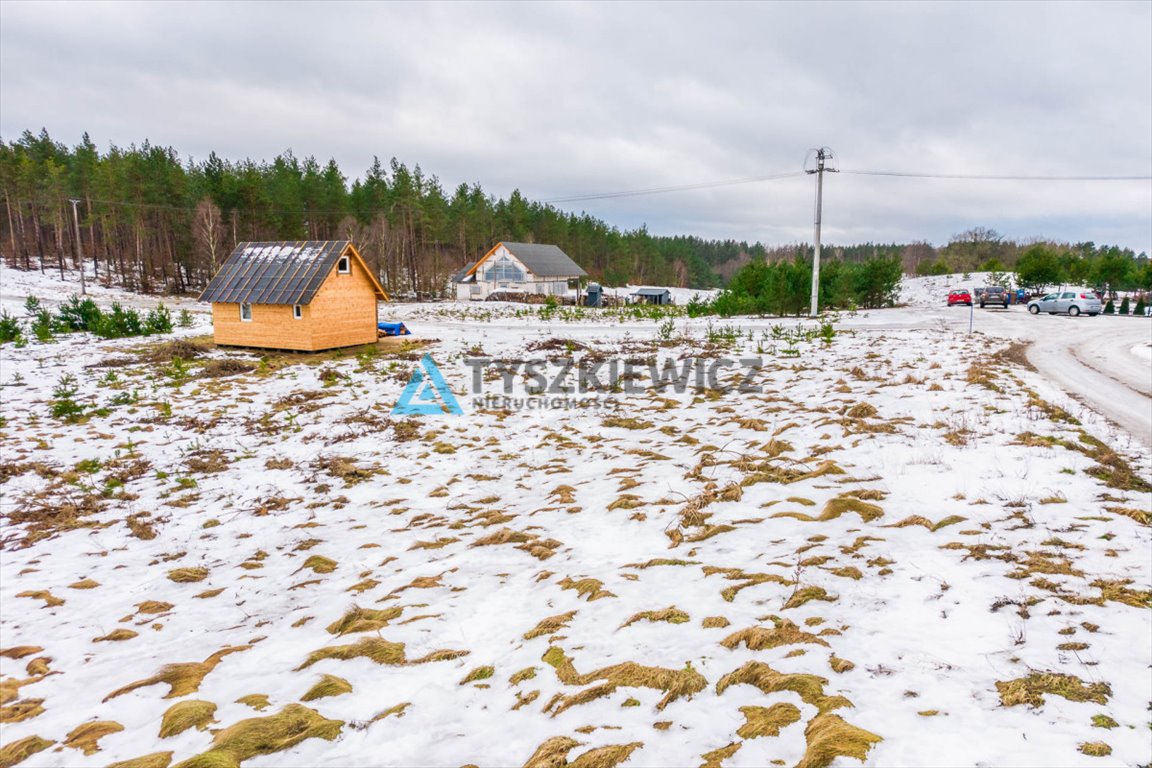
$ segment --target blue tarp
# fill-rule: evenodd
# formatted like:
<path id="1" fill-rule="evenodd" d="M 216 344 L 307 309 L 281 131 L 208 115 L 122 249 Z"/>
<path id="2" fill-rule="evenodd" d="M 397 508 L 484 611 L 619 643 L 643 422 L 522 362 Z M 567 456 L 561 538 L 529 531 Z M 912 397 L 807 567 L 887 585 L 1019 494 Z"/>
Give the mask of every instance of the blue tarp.
<path id="1" fill-rule="evenodd" d="M 406 327 L 403 322 L 396 322 L 392 323 L 384 322 L 380 322 L 377 327 L 384 335 L 391 336 L 410 335 L 411 333 Z"/>

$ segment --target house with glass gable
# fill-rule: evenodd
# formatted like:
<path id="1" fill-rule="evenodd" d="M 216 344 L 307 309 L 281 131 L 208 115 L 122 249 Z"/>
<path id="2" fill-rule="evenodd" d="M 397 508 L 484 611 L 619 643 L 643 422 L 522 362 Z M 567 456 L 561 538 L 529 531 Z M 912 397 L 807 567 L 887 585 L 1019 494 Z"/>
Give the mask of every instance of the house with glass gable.
<path id="1" fill-rule="evenodd" d="M 572 282 L 587 277 L 587 273 L 556 245 L 500 242 L 479 259 L 458 272 L 452 279 L 457 300 L 485 300 L 492 293 L 515 293 L 562 297 L 568 294 Z"/>

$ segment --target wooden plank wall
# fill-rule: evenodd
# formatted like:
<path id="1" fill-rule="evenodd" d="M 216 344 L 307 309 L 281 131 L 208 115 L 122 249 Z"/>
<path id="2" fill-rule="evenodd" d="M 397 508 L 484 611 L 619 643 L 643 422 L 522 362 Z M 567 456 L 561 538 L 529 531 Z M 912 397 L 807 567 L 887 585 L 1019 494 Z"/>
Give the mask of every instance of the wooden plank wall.
<path id="1" fill-rule="evenodd" d="M 239 304 L 214 303 L 212 306 L 214 337 L 217 344 L 306 351 L 312 349 L 312 332 L 308 306 L 303 307 L 304 318 L 297 320 L 292 317 L 292 305 L 252 305 L 252 322 L 241 321 Z"/>
<path id="2" fill-rule="evenodd" d="M 350 257 L 351 274 L 339 274 L 335 267 L 305 311 L 311 310 L 312 322 L 312 349 L 316 350 L 371 343 L 377 341 L 377 299 L 367 272 L 355 258 Z"/>

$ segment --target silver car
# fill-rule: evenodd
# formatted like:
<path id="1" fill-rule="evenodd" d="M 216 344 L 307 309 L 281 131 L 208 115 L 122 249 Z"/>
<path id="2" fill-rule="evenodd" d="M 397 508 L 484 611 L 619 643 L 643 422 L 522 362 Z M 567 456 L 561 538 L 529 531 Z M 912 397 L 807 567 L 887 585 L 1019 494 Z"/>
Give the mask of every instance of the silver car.
<path id="1" fill-rule="evenodd" d="M 1094 292 L 1085 290 L 1074 290 L 1048 294 L 1041 298 L 1032 300 L 1028 305 L 1028 311 L 1034 315 L 1044 312 L 1051 314 L 1066 313 L 1072 316 L 1076 316 L 1083 313 L 1092 316 L 1098 315 L 1102 309 L 1101 299 Z"/>

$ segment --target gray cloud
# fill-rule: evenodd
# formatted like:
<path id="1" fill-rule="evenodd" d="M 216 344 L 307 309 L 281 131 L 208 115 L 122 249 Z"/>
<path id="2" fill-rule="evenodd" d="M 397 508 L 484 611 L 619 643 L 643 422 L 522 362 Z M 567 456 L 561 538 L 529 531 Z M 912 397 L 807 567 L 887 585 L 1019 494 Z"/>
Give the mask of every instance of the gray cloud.
<path id="1" fill-rule="evenodd" d="M 45 125 L 56 139 L 73 144 L 86 129 L 99 144 L 153 140 L 193 157 L 269 158 L 289 147 L 299 156 L 335 157 L 348 175 L 360 175 L 375 155 L 419 164 L 449 187 L 478 180 L 488 191 L 504 196 L 515 188 L 536 199 L 798 171 L 808 148 L 822 143 L 835 149 L 842 168 L 982 174 L 1149 175 L 1152 171 L 1152 6 L 1146 3 L 863 4 L 710 3 L 706 4 L 32 3 L 0 2 L 0 132 L 7 140 Z M 837 242 L 924 239 L 938 243 L 970 226 L 990 226 L 1016 238 L 1038 235 L 1112 242 L 1152 251 L 1152 183 L 1023 183 L 871 178 L 841 174 L 827 180 L 826 237 Z M 812 180 L 790 180 L 571 204 L 626 229 L 646 223 L 652 232 L 782 242 L 811 238 Z"/>

